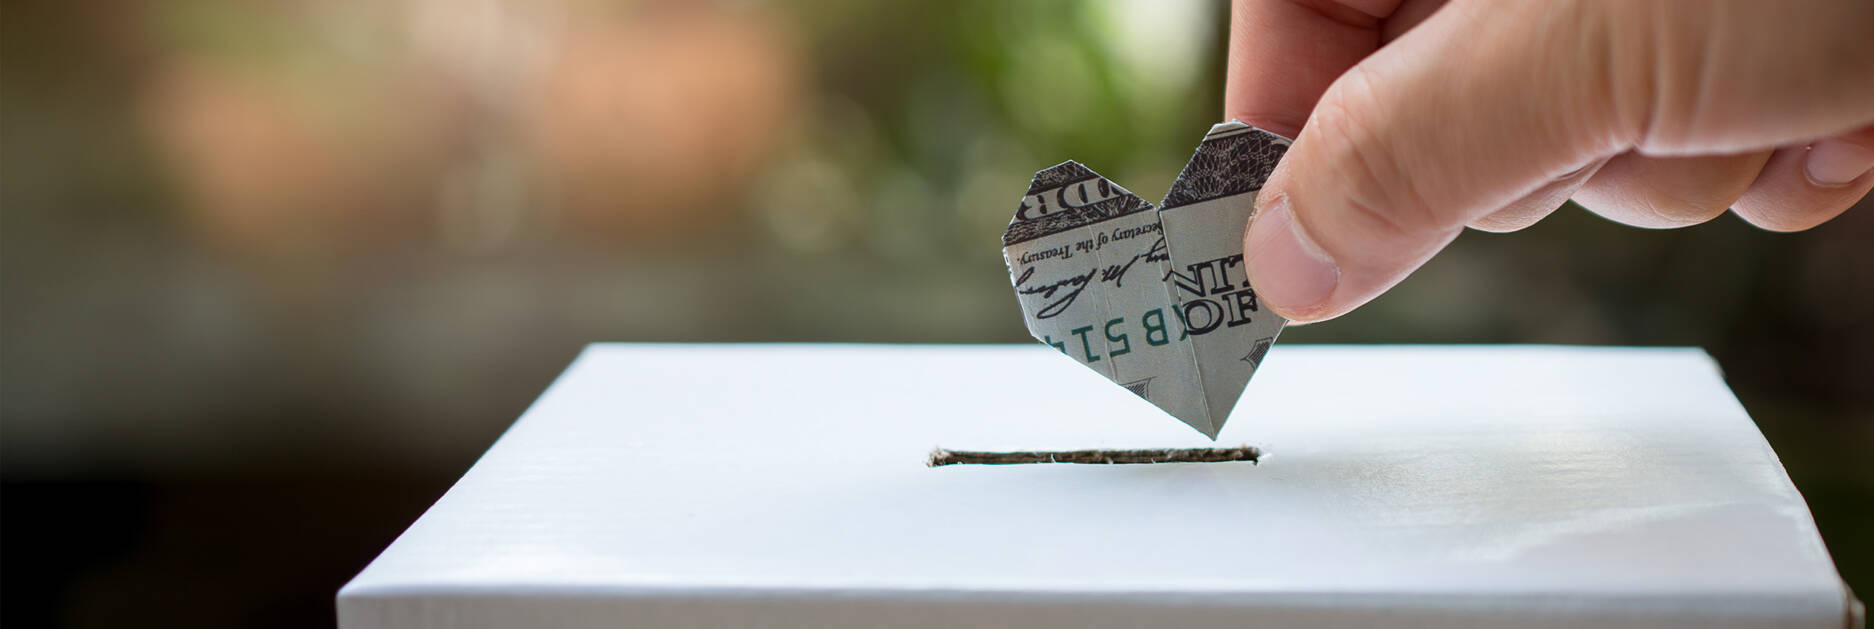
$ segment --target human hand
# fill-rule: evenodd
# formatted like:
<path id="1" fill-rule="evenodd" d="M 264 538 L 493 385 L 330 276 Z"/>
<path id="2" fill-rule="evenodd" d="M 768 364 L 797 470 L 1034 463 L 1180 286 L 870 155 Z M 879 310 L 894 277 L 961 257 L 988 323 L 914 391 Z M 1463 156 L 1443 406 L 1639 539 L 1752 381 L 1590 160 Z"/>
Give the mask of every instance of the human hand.
<path id="1" fill-rule="evenodd" d="M 1514 231 L 1540 220 L 1571 198 L 1603 217 L 1641 227 L 1679 227 L 1708 221 L 1730 208 L 1753 225 L 1776 231 L 1805 230 L 1839 215 L 1874 188 L 1874 5 L 1864 0 L 1763 1 L 1553 0 L 1538 2 L 1408 0 L 1236 0 L 1232 17 L 1225 116 L 1297 139 L 1262 190 L 1244 241 L 1250 277 L 1263 304 L 1292 321 L 1317 321 L 1345 314 L 1400 282 L 1469 226 L 1484 231 Z"/>

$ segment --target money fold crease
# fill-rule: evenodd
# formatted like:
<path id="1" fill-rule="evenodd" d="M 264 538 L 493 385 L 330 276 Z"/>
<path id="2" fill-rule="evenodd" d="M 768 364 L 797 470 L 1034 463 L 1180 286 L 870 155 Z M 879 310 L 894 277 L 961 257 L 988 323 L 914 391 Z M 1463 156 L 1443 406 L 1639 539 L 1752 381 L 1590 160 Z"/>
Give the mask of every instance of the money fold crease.
<path id="1" fill-rule="evenodd" d="M 1286 320 L 1260 308 L 1248 279 L 1242 247 L 1245 226 L 1255 206 L 1256 194 L 1291 142 L 1285 138 L 1235 121 L 1214 125 L 1157 207 L 1079 163 L 1068 161 L 1036 173 L 1003 237 L 1004 257 L 1030 334 L 1215 440 Z"/>

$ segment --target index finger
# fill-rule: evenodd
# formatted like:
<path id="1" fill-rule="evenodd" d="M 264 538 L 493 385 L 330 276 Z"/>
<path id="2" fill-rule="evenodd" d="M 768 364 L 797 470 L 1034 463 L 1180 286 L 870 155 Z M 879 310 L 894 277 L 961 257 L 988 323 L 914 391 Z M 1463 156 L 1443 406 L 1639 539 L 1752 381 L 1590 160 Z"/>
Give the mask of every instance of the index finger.
<path id="1" fill-rule="evenodd" d="M 1397 9 L 1401 0 L 1234 0 L 1232 12 L 1225 87 L 1225 120 L 1237 120 L 1292 138 L 1298 134 L 1318 100 L 1335 79 L 1381 46 L 1383 21 Z"/>

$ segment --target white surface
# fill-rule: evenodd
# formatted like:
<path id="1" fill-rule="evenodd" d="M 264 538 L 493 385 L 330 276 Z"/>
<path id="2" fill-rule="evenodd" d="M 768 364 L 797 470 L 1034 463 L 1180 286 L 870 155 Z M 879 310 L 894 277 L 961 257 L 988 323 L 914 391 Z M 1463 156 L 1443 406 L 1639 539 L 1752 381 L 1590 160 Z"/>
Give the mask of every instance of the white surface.
<path id="1" fill-rule="evenodd" d="M 1845 604 L 1841 584 L 1801 498 L 1708 357 L 1696 350 L 1517 347 L 1276 347 L 1219 440 L 1261 446 L 1263 463 L 1103 466 L 923 467 L 932 446 L 962 449 L 1199 446 L 1209 442 L 1134 396 L 1043 346 L 592 346 L 444 497 L 339 594 L 342 627 L 959 627 L 1424 626 L 1573 626 L 1581 624 L 1841 628 Z"/>

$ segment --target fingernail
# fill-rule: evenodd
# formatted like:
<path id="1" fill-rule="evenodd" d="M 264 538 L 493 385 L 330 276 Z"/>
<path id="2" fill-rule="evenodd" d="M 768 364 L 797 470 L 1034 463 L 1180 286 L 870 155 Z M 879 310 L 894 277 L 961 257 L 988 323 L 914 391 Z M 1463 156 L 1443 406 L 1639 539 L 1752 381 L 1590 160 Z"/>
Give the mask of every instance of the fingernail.
<path id="1" fill-rule="evenodd" d="M 1823 140 L 1812 145 L 1808 155 L 1805 170 L 1807 176 L 1813 184 L 1822 187 L 1838 187 L 1848 185 L 1874 168 L 1874 150 L 1858 144 L 1841 140 Z"/>
<path id="2" fill-rule="evenodd" d="M 1250 226 L 1246 237 L 1248 266 L 1253 278 L 1253 287 L 1261 301 L 1289 318 L 1307 319 L 1323 308 L 1337 286 L 1340 274 L 1337 265 L 1303 233 L 1293 216 L 1286 197 L 1279 197 L 1260 208 Z"/>

